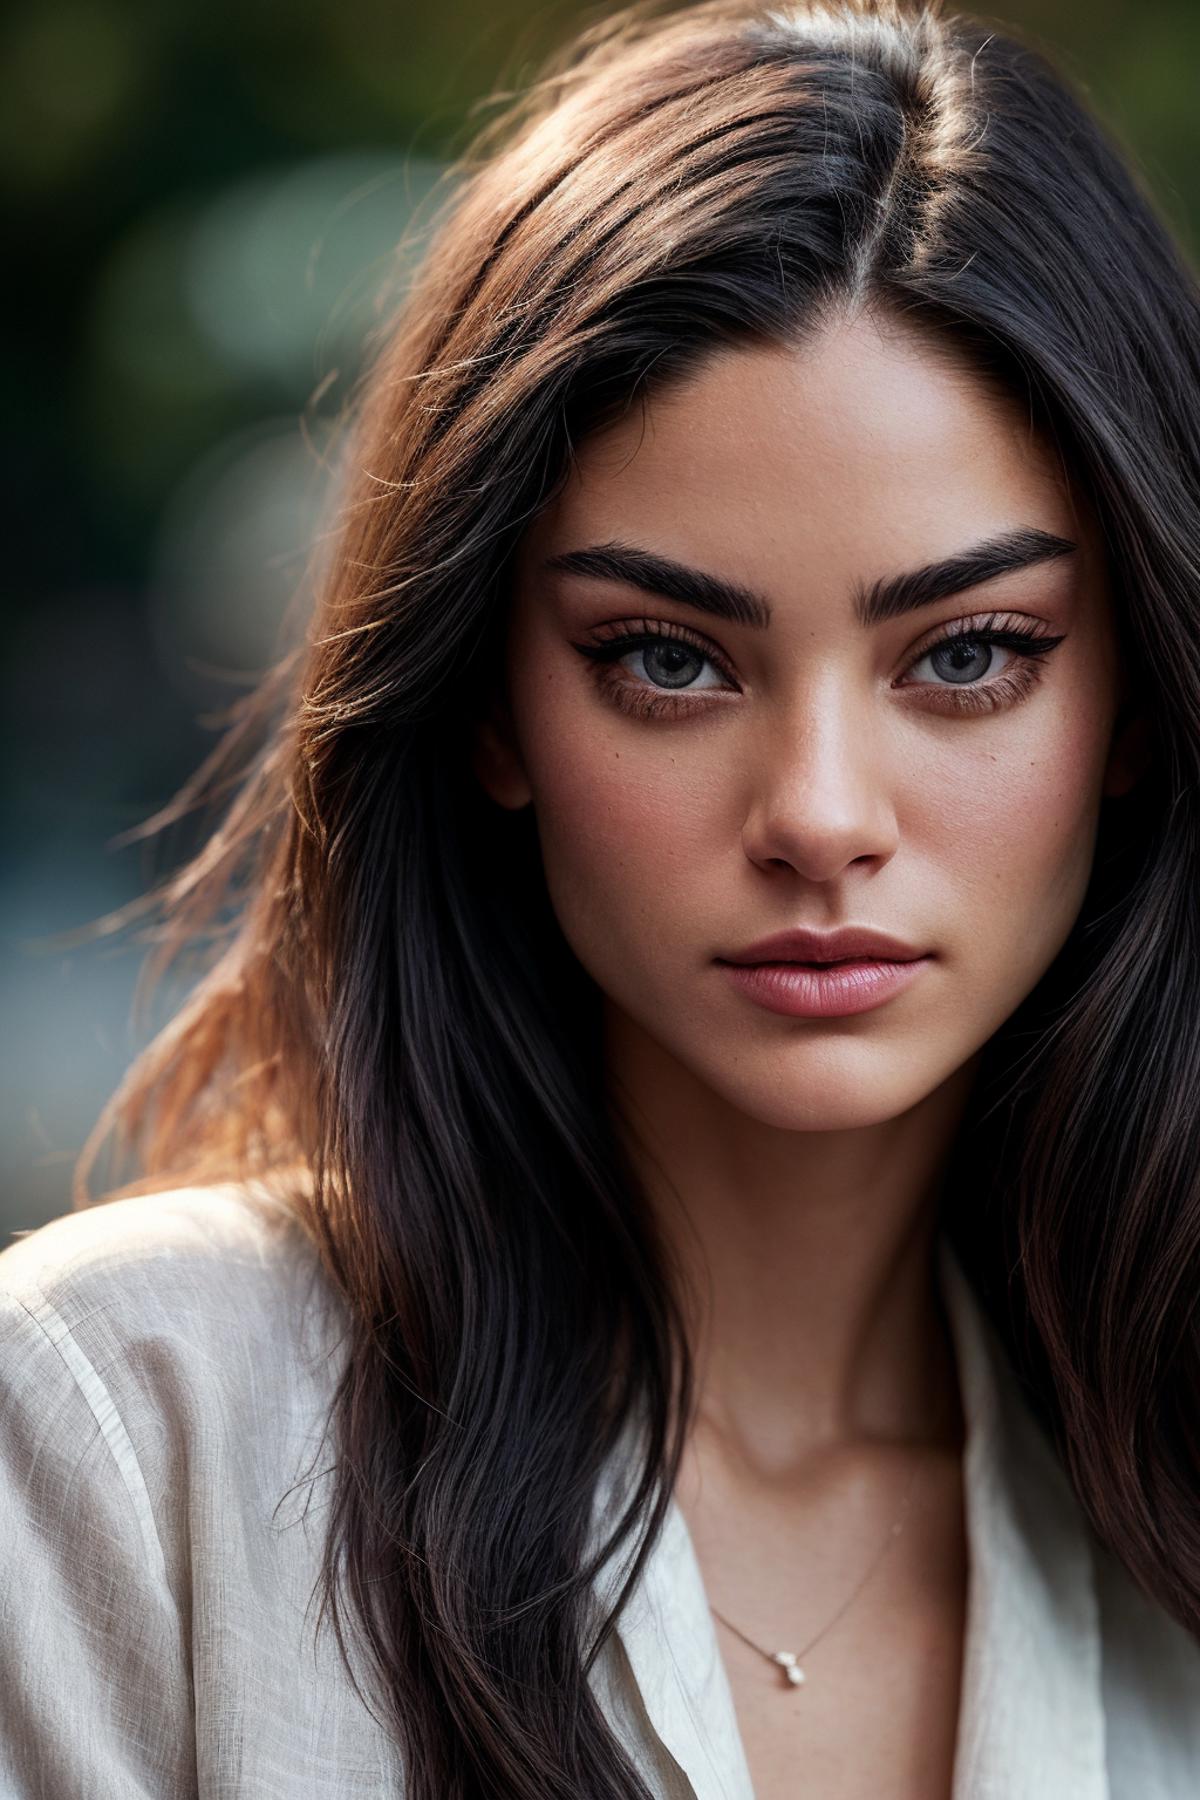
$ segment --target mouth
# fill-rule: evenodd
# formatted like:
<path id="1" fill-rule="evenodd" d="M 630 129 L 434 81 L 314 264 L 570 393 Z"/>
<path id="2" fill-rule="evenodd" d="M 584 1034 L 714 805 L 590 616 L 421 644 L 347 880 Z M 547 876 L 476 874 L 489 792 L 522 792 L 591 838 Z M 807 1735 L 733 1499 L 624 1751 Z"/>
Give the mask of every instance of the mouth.
<path id="1" fill-rule="evenodd" d="M 862 951 L 856 955 L 820 960 L 795 958 L 737 962 L 717 958 L 736 991 L 768 1011 L 798 1018 L 821 1019 L 844 1017 L 872 1010 L 899 996 L 920 977 L 920 972 L 932 959 L 928 954 L 896 959 Z"/>

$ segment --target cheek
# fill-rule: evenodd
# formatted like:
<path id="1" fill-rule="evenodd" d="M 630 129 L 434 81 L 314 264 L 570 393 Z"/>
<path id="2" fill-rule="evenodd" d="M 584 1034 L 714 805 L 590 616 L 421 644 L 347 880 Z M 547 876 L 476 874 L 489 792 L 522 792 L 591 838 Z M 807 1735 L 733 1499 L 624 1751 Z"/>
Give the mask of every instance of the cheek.
<path id="1" fill-rule="evenodd" d="M 1101 801 L 1106 742 L 1098 721 L 1083 703 L 1040 713 L 1032 707 L 1024 729 L 1002 747 L 947 767 L 928 789 L 938 803 L 925 809 L 919 838 L 957 895 L 955 930 L 965 946 L 1024 990 L 1033 985 L 1064 942 L 1077 916 L 1091 872 Z"/>
<path id="2" fill-rule="evenodd" d="M 522 754 L 531 784 L 546 880 L 556 915 L 571 946 L 595 978 L 605 980 L 608 966 L 630 967 L 650 952 L 657 963 L 695 955 L 695 938 L 710 936 L 714 884 L 727 864 L 728 844 L 738 847 L 737 823 L 730 827 L 729 796 L 693 740 L 670 747 L 665 730 L 654 743 L 636 743 L 627 728 L 613 729 L 602 715 L 567 696 L 568 683 L 559 683 L 528 717 L 535 727 L 522 733 Z"/>
<path id="3" fill-rule="evenodd" d="M 723 862 L 715 813 L 720 795 L 698 793 L 696 781 L 679 779 L 678 769 L 649 768 L 626 753 L 612 751 L 594 761 L 580 755 L 576 744 L 574 756 L 564 756 L 534 777 L 538 826 L 547 880 L 560 919 L 577 934 L 646 945 L 648 930 L 663 949 L 662 928 L 670 930 L 677 943 L 702 911 L 705 893 Z"/>

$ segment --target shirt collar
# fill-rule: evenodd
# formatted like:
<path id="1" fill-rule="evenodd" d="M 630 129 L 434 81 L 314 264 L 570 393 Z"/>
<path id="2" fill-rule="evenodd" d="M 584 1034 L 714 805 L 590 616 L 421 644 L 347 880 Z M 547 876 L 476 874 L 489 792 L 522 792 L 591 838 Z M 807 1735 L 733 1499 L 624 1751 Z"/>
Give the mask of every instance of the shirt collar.
<path id="1" fill-rule="evenodd" d="M 1090 1536 L 1059 1460 L 1025 1403 L 1006 1355 L 945 1235 L 937 1246 L 938 1272 L 957 1362 L 965 1426 L 963 1474 L 970 1572 L 953 1800 L 1109 1800 L 1101 1678 L 1101 1636 Z M 753 1800 L 753 1788 L 700 1568 L 681 1509 L 672 1498 L 661 1533 L 616 1625 L 650 1723 L 691 1784 L 696 1800 Z M 594 1589 L 606 1605 L 614 1594 L 629 1549 L 598 1572 Z M 616 1460 L 599 1494 L 598 1521 L 613 1499 Z"/>

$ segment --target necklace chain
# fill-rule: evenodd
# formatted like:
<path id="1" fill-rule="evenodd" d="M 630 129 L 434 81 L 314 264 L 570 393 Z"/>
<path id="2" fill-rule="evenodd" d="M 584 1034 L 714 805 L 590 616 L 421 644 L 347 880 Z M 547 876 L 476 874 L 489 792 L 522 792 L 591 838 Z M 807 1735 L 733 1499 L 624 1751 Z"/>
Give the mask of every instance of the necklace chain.
<path id="1" fill-rule="evenodd" d="M 877 1567 L 896 1536 L 901 1532 L 921 1465 L 918 1460 L 910 1478 L 901 1509 L 867 1568 L 848 1597 L 814 1637 L 798 1651 L 770 1651 L 757 1644 L 714 1607 L 710 1605 L 711 1612 L 750 1647 L 781 1668 L 786 1686 L 802 1685 L 806 1677 L 800 1661 L 833 1627 L 846 1612 Z"/>

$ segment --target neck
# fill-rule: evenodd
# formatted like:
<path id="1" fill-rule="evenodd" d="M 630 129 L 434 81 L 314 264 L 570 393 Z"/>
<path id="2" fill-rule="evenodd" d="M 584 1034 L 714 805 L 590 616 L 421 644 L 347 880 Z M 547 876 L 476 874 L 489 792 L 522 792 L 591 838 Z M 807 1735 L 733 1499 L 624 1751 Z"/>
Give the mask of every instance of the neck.
<path id="1" fill-rule="evenodd" d="M 819 1447 L 866 1440 L 951 1443 L 960 1429 L 953 1349 L 939 1294 L 936 1264 L 940 1175 L 975 1072 L 970 1064 L 910 1112 L 882 1123 L 848 1130 L 796 1131 L 764 1125 L 729 1105 L 622 1017 L 608 1025 L 609 1069 L 621 1134 L 668 1251 L 682 1298 L 696 1374 L 696 1423 L 730 1453 L 766 1472 L 782 1473 Z"/>

